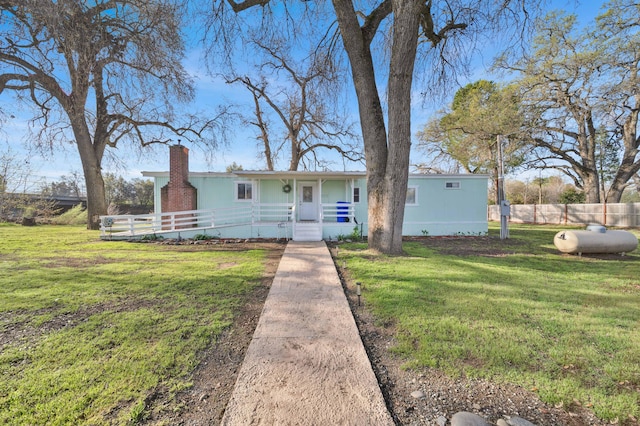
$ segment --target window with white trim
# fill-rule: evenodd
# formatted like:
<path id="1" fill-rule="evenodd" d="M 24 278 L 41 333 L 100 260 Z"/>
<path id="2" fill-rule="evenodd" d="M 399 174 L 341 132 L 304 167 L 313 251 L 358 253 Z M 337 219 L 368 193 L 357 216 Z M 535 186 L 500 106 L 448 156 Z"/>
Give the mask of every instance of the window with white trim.
<path id="1" fill-rule="evenodd" d="M 449 182 L 445 182 L 445 189 L 460 189 L 460 182 L 458 181 L 447 181 Z"/>
<path id="2" fill-rule="evenodd" d="M 405 204 L 408 205 L 417 205 L 418 203 L 418 197 L 417 186 L 408 186 L 406 196 L 406 200 Z"/>
<path id="3" fill-rule="evenodd" d="M 360 188 L 358 187 L 354 187 L 353 190 L 353 195 L 352 199 L 354 204 L 360 202 Z"/>
<path id="4" fill-rule="evenodd" d="M 252 201 L 252 182 L 236 182 L 235 185 L 236 189 L 235 193 L 235 197 L 236 201 Z"/>

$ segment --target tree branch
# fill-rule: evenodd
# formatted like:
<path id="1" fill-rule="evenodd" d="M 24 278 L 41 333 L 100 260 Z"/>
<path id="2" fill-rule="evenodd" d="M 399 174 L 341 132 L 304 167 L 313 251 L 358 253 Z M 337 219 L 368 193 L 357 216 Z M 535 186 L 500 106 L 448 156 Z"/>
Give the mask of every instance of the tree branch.
<path id="1" fill-rule="evenodd" d="M 271 0 L 246 0 L 239 2 L 232 0 L 227 0 L 227 3 L 231 6 L 232 10 L 236 13 L 243 11 L 255 6 L 260 6 L 265 7 Z"/>

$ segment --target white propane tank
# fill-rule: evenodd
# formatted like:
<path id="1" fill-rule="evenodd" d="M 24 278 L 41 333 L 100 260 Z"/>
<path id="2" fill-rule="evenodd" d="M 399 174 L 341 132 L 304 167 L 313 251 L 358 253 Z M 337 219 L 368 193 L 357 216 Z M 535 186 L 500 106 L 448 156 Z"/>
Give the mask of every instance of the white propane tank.
<path id="1" fill-rule="evenodd" d="M 623 253 L 630 252 L 636 249 L 638 245 L 638 238 L 632 233 L 627 231 L 617 230 L 605 230 L 603 226 L 602 228 L 587 230 L 580 230 L 562 231 L 557 233 L 554 238 L 554 243 L 558 250 L 564 253 L 574 254 L 615 253 Z"/>

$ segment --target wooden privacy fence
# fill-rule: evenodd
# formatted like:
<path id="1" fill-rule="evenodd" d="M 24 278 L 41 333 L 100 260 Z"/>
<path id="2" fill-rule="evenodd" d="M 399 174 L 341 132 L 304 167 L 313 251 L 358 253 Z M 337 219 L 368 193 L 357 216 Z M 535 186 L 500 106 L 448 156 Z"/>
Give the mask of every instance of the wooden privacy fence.
<path id="1" fill-rule="evenodd" d="M 640 203 L 618 203 L 614 204 L 543 204 L 511 205 L 510 221 L 520 223 L 555 224 L 573 224 L 577 225 L 598 224 L 615 227 L 640 227 Z M 489 205 L 488 210 L 488 220 L 493 221 L 500 221 L 500 213 L 497 205 Z"/>

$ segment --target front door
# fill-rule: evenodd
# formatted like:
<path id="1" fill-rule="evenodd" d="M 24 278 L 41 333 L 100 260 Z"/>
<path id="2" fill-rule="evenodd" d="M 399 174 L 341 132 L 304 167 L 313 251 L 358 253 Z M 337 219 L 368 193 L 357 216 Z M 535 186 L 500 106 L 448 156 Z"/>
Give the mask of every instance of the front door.
<path id="1" fill-rule="evenodd" d="M 318 204 L 317 183 L 307 182 L 300 182 L 298 185 L 298 202 L 299 212 L 298 217 L 300 221 L 318 221 Z"/>

